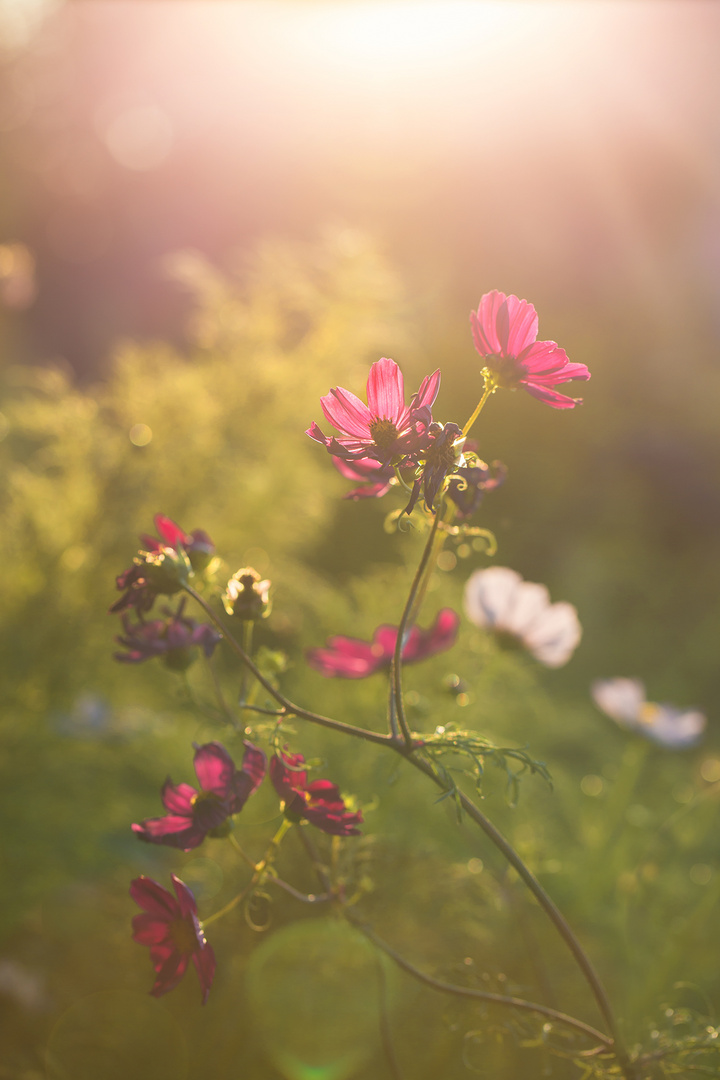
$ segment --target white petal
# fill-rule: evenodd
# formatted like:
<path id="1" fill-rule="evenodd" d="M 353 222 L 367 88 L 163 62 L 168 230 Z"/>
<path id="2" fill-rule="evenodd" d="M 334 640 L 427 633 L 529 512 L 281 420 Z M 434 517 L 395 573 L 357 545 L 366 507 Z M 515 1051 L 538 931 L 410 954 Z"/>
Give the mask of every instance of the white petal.
<path id="1" fill-rule="evenodd" d="M 671 748 L 680 748 L 692 746 L 699 740 L 707 724 L 706 717 L 700 711 L 682 710 L 670 705 L 648 704 L 645 710 L 641 711 L 640 722 L 637 729 L 658 743 Z"/>
<path id="2" fill-rule="evenodd" d="M 536 619 L 524 639 L 527 647 L 537 660 L 549 667 L 558 667 L 568 662 L 581 639 L 582 631 L 575 606 L 565 602 L 559 602 L 549 606 L 541 616 Z"/>
<path id="3" fill-rule="evenodd" d="M 611 718 L 622 724 L 634 727 L 638 725 L 641 707 L 645 704 L 645 687 L 642 680 L 619 677 L 615 678 L 594 681 L 591 687 L 591 694 L 596 705 Z"/>
<path id="4" fill-rule="evenodd" d="M 522 580 L 517 572 L 505 567 L 491 567 L 473 573 L 466 583 L 464 591 L 464 610 L 469 620 L 477 626 L 485 628 L 502 628 L 506 625 L 505 620 L 508 611 L 513 601 L 513 596 Z"/>
<path id="5" fill-rule="evenodd" d="M 527 582 L 521 582 L 510 599 L 510 604 L 506 613 L 502 628 L 514 633 L 526 641 L 526 637 L 535 623 L 541 621 L 550 606 L 549 592 L 544 585 Z"/>

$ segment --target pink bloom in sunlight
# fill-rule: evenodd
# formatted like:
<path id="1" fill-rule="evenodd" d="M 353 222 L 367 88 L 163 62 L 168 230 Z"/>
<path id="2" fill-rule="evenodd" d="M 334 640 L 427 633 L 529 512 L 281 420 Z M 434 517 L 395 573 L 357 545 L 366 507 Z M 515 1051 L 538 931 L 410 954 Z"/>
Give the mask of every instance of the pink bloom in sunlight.
<path id="1" fill-rule="evenodd" d="M 337 786 L 330 781 L 322 779 L 308 782 L 306 771 L 302 768 L 305 760 L 302 754 L 293 755 L 283 752 L 281 756 L 274 756 L 270 762 L 270 776 L 277 792 L 285 804 L 284 811 L 286 817 L 296 823 L 305 820 L 326 833 L 340 836 L 359 835 L 360 831 L 356 826 L 363 822 L 362 813 L 348 810 Z"/>
<path id="2" fill-rule="evenodd" d="M 226 749 L 220 743 L 212 742 L 196 748 L 193 765 L 201 787 L 200 791 L 185 783 L 174 785 L 169 777 L 164 784 L 161 797 L 168 814 L 160 818 L 148 819 L 141 823 L 132 825 L 133 832 L 141 839 L 147 842 L 166 845 L 188 851 L 198 846 L 209 833 L 223 825 L 229 816 L 239 813 L 250 796 L 257 788 L 265 775 L 266 758 L 264 753 L 246 740 L 242 768 L 238 771 Z"/>
<path id="3" fill-rule="evenodd" d="M 585 364 L 569 363 L 566 352 L 553 341 L 537 341 L 538 319 L 534 306 L 525 301 L 495 290 L 482 296 L 477 312 L 473 311 L 470 317 L 475 346 L 484 363 L 483 372 L 490 383 L 499 388 L 514 389 L 521 385 L 533 396 L 555 408 L 572 408 L 582 400 L 568 397 L 555 391 L 553 386 L 574 379 L 589 380 L 590 374 Z"/>
<path id="4" fill-rule="evenodd" d="M 383 668 L 389 667 L 394 653 L 397 639 L 397 627 L 382 624 L 375 632 L 371 642 L 340 636 L 331 637 L 324 648 L 309 649 L 306 654 L 309 665 L 325 676 L 356 679 L 366 677 Z M 402 655 L 404 664 L 417 662 L 452 647 L 456 640 L 460 617 L 451 609 L 447 608 L 439 612 L 432 626 L 427 631 L 415 626 L 410 630 Z"/>
<path id="5" fill-rule="evenodd" d="M 432 419 L 431 410 L 439 389 L 440 377 L 439 370 L 423 380 L 419 390 L 412 398 L 409 406 L 405 405 L 403 376 L 397 364 L 391 359 L 383 358 L 371 366 L 367 384 L 367 405 L 350 392 L 342 388 L 333 388 L 320 402 L 326 418 L 341 434 L 341 438 L 325 436 L 315 422 L 306 433 L 312 438 L 325 446 L 331 454 L 349 461 L 366 458 L 371 458 L 387 465 L 424 447 L 427 441 L 427 432 Z"/>
<path id="6" fill-rule="evenodd" d="M 363 498 L 382 497 L 388 492 L 395 474 L 391 466 L 382 464 L 373 458 L 361 458 L 355 459 L 351 462 L 336 456 L 332 458 L 335 468 L 346 478 L 359 483 L 359 486 L 347 492 L 344 498 L 356 501 Z"/>
<path id="7" fill-rule="evenodd" d="M 196 969 L 203 994 L 203 1004 L 206 1003 L 215 973 L 215 956 L 212 948 L 207 942 L 198 920 L 195 899 L 190 889 L 176 875 L 170 874 L 177 899 L 149 877 L 141 876 L 131 881 L 130 896 L 144 910 L 132 919 L 134 941 L 149 948 L 156 978 L 150 994 L 157 998 L 172 990 L 178 985 L 185 973 L 191 958 Z"/>

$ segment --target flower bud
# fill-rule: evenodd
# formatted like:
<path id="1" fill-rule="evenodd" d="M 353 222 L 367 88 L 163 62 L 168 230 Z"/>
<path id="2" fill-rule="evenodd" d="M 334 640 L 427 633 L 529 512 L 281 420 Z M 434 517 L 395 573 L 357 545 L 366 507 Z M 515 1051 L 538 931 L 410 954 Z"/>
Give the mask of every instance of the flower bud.
<path id="1" fill-rule="evenodd" d="M 223 597 L 223 602 L 226 612 L 244 621 L 253 622 L 268 616 L 271 609 L 271 604 L 268 595 L 271 584 L 269 580 L 260 580 L 260 575 L 252 567 L 245 567 L 236 572 L 228 582 L 227 589 Z"/>
<path id="2" fill-rule="evenodd" d="M 140 557 L 143 563 L 144 575 L 153 591 L 158 594 L 171 595 L 180 590 L 186 583 L 193 572 L 188 557 L 183 550 L 163 547 L 154 552 L 143 552 Z"/>

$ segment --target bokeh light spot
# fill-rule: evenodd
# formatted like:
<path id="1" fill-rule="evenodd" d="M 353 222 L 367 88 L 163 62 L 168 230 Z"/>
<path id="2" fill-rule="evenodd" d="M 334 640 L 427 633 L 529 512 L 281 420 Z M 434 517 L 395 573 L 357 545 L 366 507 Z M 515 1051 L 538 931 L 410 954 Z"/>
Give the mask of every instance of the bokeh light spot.
<path id="1" fill-rule="evenodd" d="M 140 423 L 133 426 L 128 433 L 130 442 L 137 447 L 143 447 L 147 445 L 151 442 L 153 435 L 151 428 L 145 424 Z"/>
<path id="2" fill-rule="evenodd" d="M 104 126 L 103 134 L 105 143 L 111 155 L 118 163 L 126 168 L 137 171 L 145 171 L 154 169 L 166 159 L 173 145 L 173 129 L 169 117 L 155 105 L 140 105 L 123 111 L 107 122 Z"/>

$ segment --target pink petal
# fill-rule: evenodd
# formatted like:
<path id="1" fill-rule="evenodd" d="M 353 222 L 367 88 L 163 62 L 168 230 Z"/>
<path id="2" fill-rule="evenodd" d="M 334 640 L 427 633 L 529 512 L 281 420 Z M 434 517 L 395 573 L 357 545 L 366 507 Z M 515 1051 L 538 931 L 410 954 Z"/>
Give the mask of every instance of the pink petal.
<path id="1" fill-rule="evenodd" d="M 156 514 L 154 518 L 154 523 L 157 531 L 164 543 L 171 547 L 175 548 L 191 540 L 178 525 L 169 518 L 161 514 Z"/>
<path id="2" fill-rule="evenodd" d="M 328 420 L 337 430 L 346 435 L 365 440 L 370 438 L 370 424 L 374 416 L 362 401 L 350 392 L 341 388 L 334 388 L 324 397 L 319 400 L 324 414 Z"/>
<path id="3" fill-rule="evenodd" d="M 162 919 L 171 919 L 177 917 L 179 913 L 179 907 L 176 901 L 169 892 L 152 879 L 142 875 L 131 882 L 129 893 L 132 898 L 143 910 Z"/>
<path id="4" fill-rule="evenodd" d="M 514 295 L 510 295 L 506 299 L 505 307 L 501 306 L 499 314 L 499 321 L 503 324 L 502 333 L 498 327 L 498 332 L 501 342 L 505 341 L 505 355 L 516 357 L 536 340 L 538 332 L 538 319 L 534 306 Z M 507 332 L 503 325 L 507 316 Z"/>
<path id="5" fill-rule="evenodd" d="M 192 817 L 192 802 L 198 793 L 193 787 L 185 783 L 174 785 L 169 777 L 163 787 L 161 796 L 163 804 L 170 814 Z"/>
<path id="6" fill-rule="evenodd" d="M 390 419 L 397 423 L 405 409 L 404 396 L 404 383 L 401 370 L 395 362 L 388 358 L 382 358 L 371 366 L 367 384 L 367 391 L 368 409 L 373 418 Z"/>
<path id="7" fill-rule="evenodd" d="M 473 336 L 476 349 L 481 356 L 498 355 L 503 351 L 497 330 L 498 313 L 502 304 L 507 300 L 504 294 L 494 290 L 482 296 L 477 312 L 472 312 L 470 317 Z"/>
<path id="8" fill-rule="evenodd" d="M 197 910 L 195 899 L 193 893 L 185 883 L 174 874 L 171 874 L 171 878 L 178 900 L 181 915 L 185 918 L 192 917 L 195 925 L 196 933 L 198 932 L 196 916 Z"/>
<path id="9" fill-rule="evenodd" d="M 536 342 L 522 352 L 518 359 L 522 367 L 529 375 L 547 377 L 551 375 L 557 375 L 557 381 L 563 381 L 559 373 L 563 372 L 569 365 L 567 353 L 554 342 L 549 341 Z M 572 365 L 581 369 L 587 370 L 584 365 Z"/>
<path id="10" fill-rule="evenodd" d="M 227 796 L 235 769 L 234 763 L 227 750 L 217 742 L 212 742 L 196 748 L 194 759 L 194 766 L 198 780 L 203 790 L 218 795 L 222 800 Z"/>
<path id="11" fill-rule="evenodd" d="M 213 981 L 216 968 L 216 960 L 214 952 L 211 946 L 206 943 L 204 947 L 194 952 L 192 956 L 192 959 L 196 969 L 203 994 L 202 1004 L 204 1005 L 207 1001 L 208 995 Z"/>
<path id="12" fill-rule="evenodd" d="M 424 378 L 417 393 L 413 398 L 412 404 L 413 408 L 420 408 L 424 406 L 431 407 L 434 403 L 438 393 L 441 379 L 441 373 L 438 368 L 433 374 Z"/>
<path id="13" fill-rule="evenodd" d="M 387 624 L 383 624 L 376 629 L 374 633 L 372 642 L 374 655 L 382 661 L 391 659 L 394 653 L 397 641 L 398 627 Z"/>
<path id="14" fill-rule="evenodd" d="M 530 395 L 547 404 L 555 408 L 563 408 L 561 409 L 573 408 L 578 404 L 582 404 L 582 398 L 573 398 L 559 393 L 544 386 L 531 382 L 522 380 L 522 384 Z"/>

